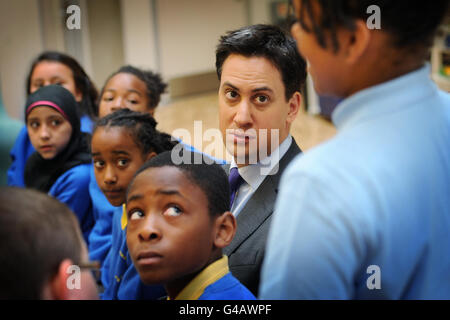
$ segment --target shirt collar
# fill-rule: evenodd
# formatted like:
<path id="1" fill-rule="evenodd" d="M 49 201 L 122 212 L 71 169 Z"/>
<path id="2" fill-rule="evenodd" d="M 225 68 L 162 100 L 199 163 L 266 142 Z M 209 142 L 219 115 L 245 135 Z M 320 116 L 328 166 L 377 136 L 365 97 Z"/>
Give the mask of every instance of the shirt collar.
<path id="1" fill-rule="evenodd" d="M 267 175 L 274 174 L 274 170 L 278 165 L 279 161 L 284 155 L 292 144 L 292 136 L 289 134 L 287 138 L 281 143 L 277 149 L 268 156 L 256 164 L 252 165 L 245 166 L 238 169 L 239 173 L 246 183 L 250 185 L 253 190 L 257 189 Z M 229 168 L 237 167 L 237 166 L 233 157 Z M 278 157 L 277 161 L 273 161 L 274 157 Z M 263 164 L 268 162 L 269 166 Z M 268 174 L 264 174 L 265 171 Z"/>
<path id="2" fill-rule="evenodd" d="M 416 101 L 431 93 L 436 87 L 430 78 L 430 67 L 428 63 L 426 65 L 416 70 L 391 80 L 362 90 L 352 95 L 341 102 L 332 113 L 332 120 L 336 127 L 340 130 L 350 127 L 367 120 L 370 120 L 376 117 L 398 111 L 402 108 L 407 108 L 414 105 Z"/>
<path id="3" fill-rule="evenodd" d="M 228 257 L 223 254 L 222 258 L 214 262 L 209 265 L 204 269 L 192 280 L 189 283 L 177 296 L 174 300 L 197 300 L 203 293 L 206 288 L 220 279 L 224 276 L 229 272 L 228 261 Z"/>

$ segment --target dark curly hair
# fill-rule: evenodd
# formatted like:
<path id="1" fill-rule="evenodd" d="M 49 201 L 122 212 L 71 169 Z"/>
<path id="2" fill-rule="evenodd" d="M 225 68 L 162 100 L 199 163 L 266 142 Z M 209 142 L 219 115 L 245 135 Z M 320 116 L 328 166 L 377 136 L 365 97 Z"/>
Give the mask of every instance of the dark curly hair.
<path id="1" fill-rule="evenodd" d="M 80 107 L 80 116 L 87 115 L 92 119 L 96 118 L 98 114 L 98 105 L 97 107 L 98 92 L 94 84 L 79 63 L 72 57 L 66 54 L 54 51 L 45 51 L 38 56 L 33 62 L 26 80 L 26 94 L 29 96 L 31 87 L 31 76 L 36 66 L 41 62 L 45 61 L 58 62 L 64 64 L 72 71 L 75 84 L 78 91 L 82 93 L 82 101 L 79 103 Z"/>
<path id="2" fill-rule="evenodd" d="M 381 16 L 381 29 L 392 36 L 393 45 L 398 48 L 427 48 L 431 46 L 434 34 L 440 24 L 448 12 L 449 4 L 448 0 L 417 1 L 405 0 L 301 0 L 301 4 L 300 9 L 297 13 L 302 28 L 308 32 L 314 32 L 316 38 L 319 44 L 326 49 L 326 39 L 325 32 L 330 33 L 334 52 L 338 51 L 339 47 L 336 35 L 336 31 L 340 26 L 353 31 L 355 27 L 355 20 L 359 19 L 366 20 L 369 16 L 366 9 L 373 4 L 380 8 Z M 313 3 L 317 3 L 320 8 L 320 19 L 317 19 L 313 13 Z M 306 14 L 309 18 L 311 25 L 305 24 L 304 19 Z"/>
<path id="3" fill-rule="evenodd" d="M 140 149 L 143 155 L 147 155 L 151 152 L 159 153 L 172 150 L 178 143 L 171 135 L 161 132 L 156 129 L 157 122 L 152 116 L 147 113 L 144 113 L 133 111 L 127 108 L 122 108 L 98 120 L 95 125 L 93 133 L 100 127 L 122 127 L 127 129 L 136 144 Z"/>
<path id="4" fill-rule="evenodd" d="M 148 109 L 152 110 L 156 108 L 160 101 L 161 96 L 165 91 L 167 87 L 167 83 L 163 82 L 163 81 L 160 75 L 151 71 L 147 71 L 134 67 L 130 65 L 126 65 L 121 67 L 120 69 L 111 74 L 105 82 L 105 86 L 111 78 L 120 73 L 127 73 L 131 74 L 135 76 L 146 84 L 147 92 L 149 102 Z M 104 86 L 101 91 L 100 98 L 102 97 L 104 90 Z"/>

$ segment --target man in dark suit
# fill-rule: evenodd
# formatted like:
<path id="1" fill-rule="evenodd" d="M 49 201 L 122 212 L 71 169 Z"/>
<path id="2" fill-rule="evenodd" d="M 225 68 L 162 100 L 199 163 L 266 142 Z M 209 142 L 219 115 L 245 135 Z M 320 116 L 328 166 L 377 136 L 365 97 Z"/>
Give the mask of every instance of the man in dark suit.
<path id="1" fill-rule="evenodd" d="M 216 69 L 220 81 L 219 96 L 219 107 L 220 127 L 227 150 L 233 157 L 232 163 L 224 167 L 229 177 L 231 189 L 231 209 L 237 220 L 237 232 L 232 242 L 224 251 L 228 255 L 231 272 L 248 288 L 257 296 L 262 262 L 264 257 L 265 247 L 281 175 L 292 159 L 301 151 L 289 132 L 301 104 L 300 90 L 304 84 L 306 77 L 306 64 L 297 52 L 295 41 L 278 27 L 266 25 L 255 25 L 229 32 L 221 38 L 216 51 Z"/>

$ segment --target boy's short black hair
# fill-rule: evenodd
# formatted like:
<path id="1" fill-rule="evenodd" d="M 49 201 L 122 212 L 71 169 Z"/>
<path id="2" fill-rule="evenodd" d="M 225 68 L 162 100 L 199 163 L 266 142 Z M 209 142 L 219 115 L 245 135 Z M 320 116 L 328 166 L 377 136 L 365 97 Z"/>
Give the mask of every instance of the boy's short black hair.
<path id="1" fill-rule="evenodd" d="M 392 35 L 393 45 L 398 48 L 420 47 L 427 48 L 431 46 L 434 34 L 444 17 L 448 13 L 449 1 L 445 0 L 414 1 L 408 0 L 301 0 L 300 11 L 296 14 L 300 19 L 300 23 L 303 29 L 308 32 L 314 32 L 319 44 L 326 49 L 326 38 L 324 32 L 325 31 L 330 33 L 334 51 L 337 52 L 339 48 L 336 36 L 336 28 L 343 27 L 352 30 L 355 26 L 354 22 L 358 19 L 367 20 L 371 14 L 367 13 L 368 6 L 375 5 L 380 8 L 381 18 L 381 30 L 386 32 Z M 317 3 L 320 8 L 321 20 L 314 19 L 312 3 Z M 312 22 L 311 26 L 306 25 L 303 21 L 306 14 Z"/>
<path id="2" fill-rule="evenodd" d="M 268 59 L 280 72 L 285 89 L 285 95 L 286 101 L 290 99 L 294 93 L 301 90 L 306 80 L 306 63 L 298 53 L 295 40 L 279 27 L 272 25 L 257 24 L 245 27 L 232 31 L 221 37 L 216 50 L 216 69 L 219 80 L 221 79 L 222 69 L 224 63 L 230 54 L 238 54 L 247 57 L 262 57 Z"/>
<path id="3" fill-rule="evenodd" d="M 180 163 L 174 162 L 172 156 L 172 152 L 169 151 L 159 154 L 146 162 L 136 173 L 129 185 L 127 194 L 128 193 L 134 181 L 139 174 L 148 169 L 168 166 L 171 167 L 175 167 L 185 173 L 186 177 L 201 189 L 208 199 L 208 206 L 209 212 L 212 217 L 223 213 L 230 210 L 230 189 L 227 175 L 221 165 L 214 163 L 209 165 L 202 156 L 200 162 L 198 157 L 196 157 L 193 152 L 183 149 L 183 158 L 189 157 L 191 159 L 196 159 L 196 161 L 190 161 L 190 164 Z"/>
<path id="4" fill-rule="evenodd" d="M 76 217 L 68 207 L 56 199 L 44 193 L 30 189 L 11 187 L 0 187 L 0 295 L 0 299 L 17 299 L 34 300 L 41 299 L 44 286 L 57 272 L 62 261 L 69 258 L 76 265 L 81 262 L 82 244 L 82 237 Z"/>

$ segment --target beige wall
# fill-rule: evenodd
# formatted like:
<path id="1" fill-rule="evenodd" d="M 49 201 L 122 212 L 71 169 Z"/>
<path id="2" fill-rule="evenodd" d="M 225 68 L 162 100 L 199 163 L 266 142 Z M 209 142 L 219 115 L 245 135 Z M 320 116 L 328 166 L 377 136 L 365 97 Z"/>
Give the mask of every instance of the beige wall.
<path id="1" fill-rule="evenodd" d="M 9 115 L 18 119 L 23 119 L 23 109 L 25 101 L 25 79 L 31 62 L 35 57 L 43 48 L 42 43 L 41 30 L 38 12 L 38 5 L 37 1 L 23 0 L 5 0 L 0 2 L 0 76 L 4 105 Z"/>
<path id="2" fill-rule="evenodd" d="M 269 21 L 269 0 L 78 0 L 81 10 L 81 30 L 67 30 L 65 24 L 65 12 L 62 0 L 0 0 L 0 78 L 4 102 L 7 112 L 13 117 L 21 119 L 25 97 L 24 82 L 32 60 L 41 52 L 48 49 L 63 51 L 75 57 L 82 65 L 100 89 L 108 75 L 123 64 L 129 64 L 160 72 L 167 82 L 176 78 L 210 74 L 215 70 L 215 50 L 219 37 L 227 31 L 249 24 L 265 22 Z"/>

